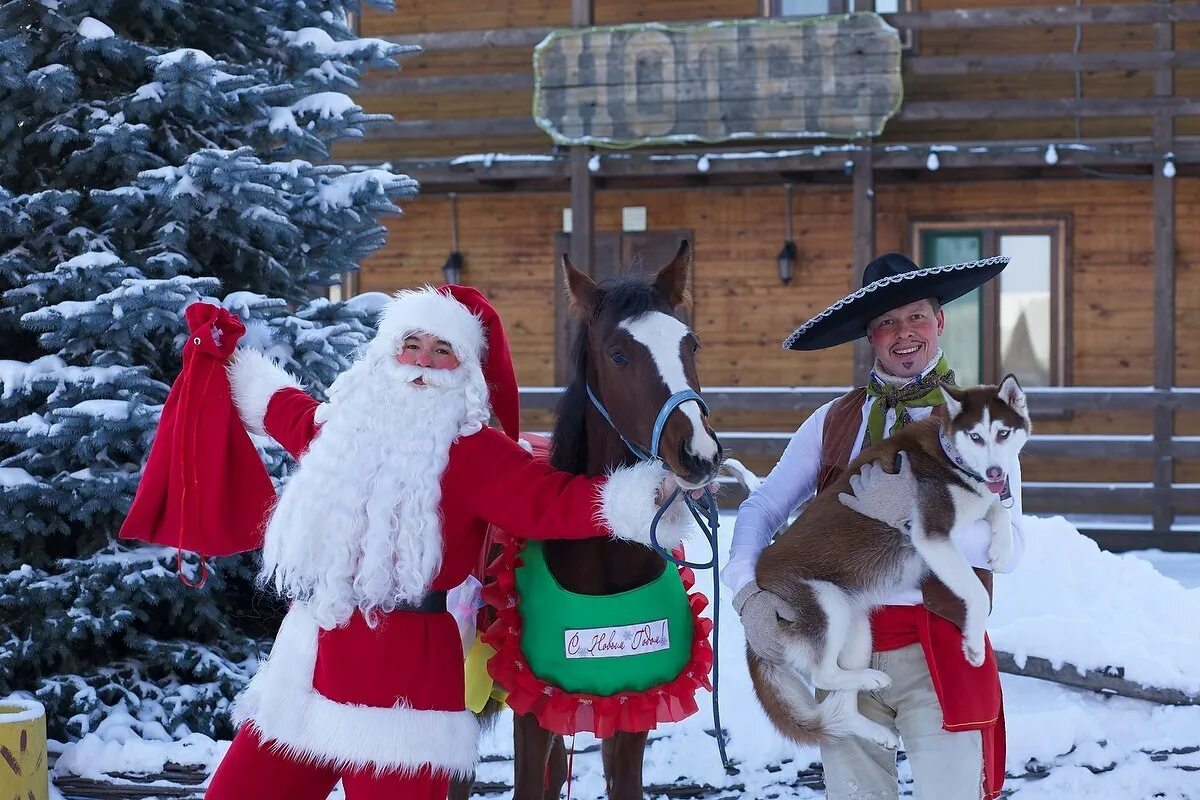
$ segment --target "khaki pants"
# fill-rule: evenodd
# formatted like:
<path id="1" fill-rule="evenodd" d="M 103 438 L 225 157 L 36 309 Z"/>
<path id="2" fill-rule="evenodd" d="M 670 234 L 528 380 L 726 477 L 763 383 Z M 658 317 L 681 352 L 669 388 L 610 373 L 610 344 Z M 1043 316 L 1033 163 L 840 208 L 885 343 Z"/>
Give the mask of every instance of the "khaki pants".
<path id="1" fill-rule="evenodd" d="M 872 654 L 870 667 L 883 671 L 892 678 L 892 685 L 882 691 L 859 694 L 859 709 L 866 717 L 900 734 L 911 769 L 916 800 L 978 800 L 982 797 L 983 769 L 982 739 L 979 731 L 947 732 L 942 729 L 942 715 L 921 645 L 916 644 L 897 650 Z M 824 768 L 827 800 L 895 800 L 899 796 L 895 753 L 861 738 L 850 736 L 821 747 L 821 755 Z"/>

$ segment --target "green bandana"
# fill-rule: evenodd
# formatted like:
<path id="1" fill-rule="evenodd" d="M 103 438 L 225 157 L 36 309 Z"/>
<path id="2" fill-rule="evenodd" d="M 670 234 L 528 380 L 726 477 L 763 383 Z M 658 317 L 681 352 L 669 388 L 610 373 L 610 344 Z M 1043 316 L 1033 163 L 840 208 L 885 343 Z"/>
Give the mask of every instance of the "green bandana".
<path id="1" fill-rule="evenodd" d="M 914 407 L 925 407 L 941 405 L 945 402 L 941 387 L 945 385 L 954 385 L 954 374 L 943 353 L 932 370 L 917 380 L 898 386 L 883 382 L 874 371 L 866 388 L 868 395 L 874 399 L 868 414 L 867 427 L 862 446 L 863 451 L 872 444 L 885 438 L 883 431 L 887 410 L 896 408 L 896 418 L 888 436 L 912 421 L 908 409 Z"/>

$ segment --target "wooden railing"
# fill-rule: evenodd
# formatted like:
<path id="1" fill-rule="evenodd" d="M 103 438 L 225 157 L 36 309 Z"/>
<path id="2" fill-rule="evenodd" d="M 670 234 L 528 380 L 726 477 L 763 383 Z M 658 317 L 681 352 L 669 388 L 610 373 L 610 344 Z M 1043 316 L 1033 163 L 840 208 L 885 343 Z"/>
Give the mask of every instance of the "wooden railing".
<path id="1" fill-rule="evenodd" d="M 1022 500 L 1027 512 L 1089 515 L 1086 532 L 1112 549 L 1147 548 L 1200 550 L 1200 531 L 1173 524 L 1179 514 L 1200 514 L 1200 484 L 1178 483 L 1162 479 L 1171 472 L 1156 470 L 1158 480 L 1117 482 L 1087 480 L 1086 467 L 1081 466 L 1080 480 L 1024 481 Z M 1095 463 L 1111 459 L 1154 461 L 1162 452 L 1173 463 L 1200 458 L 1200 436 L 1172 436 L 1166 441 L 1156 441 L 1154 434 L 1043 435 L 1035 433 L 1023 451 L 1027 456 Z M 1135 387 L 1028 388 L 1026 392 L 1036 423 L 1039 416 L 1085 411 L 1200 411 L 1200 388 L 1177 388 L 1169 390 Z M 775 412 L 793 419 L 795 412 L 812 411 L 847 391 L 847 387 L 706 387 L 704 397 L 714 412 Z M 762 456 L 774 462 L 782 453 L 793 431 L 739 432 L 719 431 L 722 442 L 737 457 Z M 553 410 L 562 390 L 554 386 L 521 389 L 522 407 L 527 410 Z M 744 496 L 732 482 L 722 501 L 726 507 L 737 504 Z M 1154 520 L 1171 519 L 1171 527 L 1154 527 Z M 1129 515 L 1144 517 L 1145 521 L 1129 521 Z"/>
<path id="2" fill-rule="evenodd" d="M 1185 2 L 1149 2 L 1105 5 L 950 9 L 882 15 L 891 24 L 900 29 L 920 31 L 1059 26 L 1154 25 L 1157 33 L 1153 48 L 1141 51 L 1063 52 L 993 55 L 903 55 L 905 75 L 1027 74 L 1119 70 L 1167 71 L 1200 66 L 1200 48 L 1177 47 L 1170 33 L 1173 23 L 1200 22 L 1200 2 Z M 1093 97 L 1084 96 L 1042 99 L 972 100 L 966 88 L 960 98 L 905 101 L 896 121 L 972 121 L 998 119 L 1041 119 L 1200 115 L 1200 98 L 1179 96 Z M 540 130 L 530 116 L 444 120 L 408 120 L 374 128 L 373 137 L 400 139 L 510 135 L 538 135 Z M 555 29 L 547 26 L 488 30 L 468 30 L 383 37 L 395 42 L 422 47 L 427 52 L 481 48 L 534 46 Z M 510 90 L 533 87 L 530 72 L 436 77 L 398 77 L 365 84 L 363 95 L 386 93 L 475 92 L 500 86 Z"/>

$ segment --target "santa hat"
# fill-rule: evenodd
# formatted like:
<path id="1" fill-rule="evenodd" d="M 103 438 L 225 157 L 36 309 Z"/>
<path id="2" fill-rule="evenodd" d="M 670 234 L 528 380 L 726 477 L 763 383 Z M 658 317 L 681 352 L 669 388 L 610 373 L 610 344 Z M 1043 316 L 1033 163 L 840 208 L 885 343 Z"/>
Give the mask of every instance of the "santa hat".
<path id="1" fill-rule="evenodd" d="M 393 348 L 399 347 L 407 336 L 417 332 L 423 332 L 439 337 L 451 346 L 463 367 L 481 370 L 488 389 L 491 408 L 504 431 L 511 438 L 517 441 L 519 432 L 519 395 L 511 354 L 499 315 L 483 295 L 472 287 L 451 284 L 438 287 L 399 291 L 380 314 L 376 341 Z"/>

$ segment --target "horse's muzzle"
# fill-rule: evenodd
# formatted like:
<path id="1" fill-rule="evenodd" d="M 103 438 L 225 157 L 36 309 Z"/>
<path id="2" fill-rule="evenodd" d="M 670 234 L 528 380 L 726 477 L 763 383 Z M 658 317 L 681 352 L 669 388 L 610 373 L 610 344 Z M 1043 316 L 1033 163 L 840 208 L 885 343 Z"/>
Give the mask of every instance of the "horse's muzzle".
<path id="1" fill-rule="evenodd" d="M 679 463 L 686 473 L 681 478 L 682 482 L 690 484 L 692 488 L 700 488 L 706 486 L 716 479 L 721 464 L 723 460 L 723 449 L 718 439 L 714 436 L 717 446 L 715 454 L 710 457 L 702 457 L 693 452 L 687 440 L 680 442 L 679 453 Z"/>

